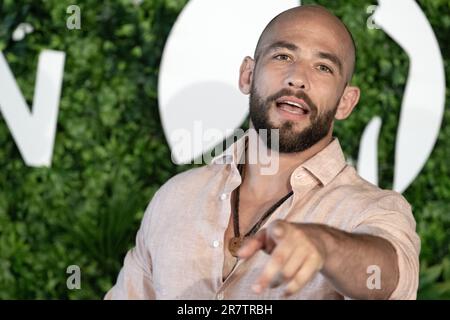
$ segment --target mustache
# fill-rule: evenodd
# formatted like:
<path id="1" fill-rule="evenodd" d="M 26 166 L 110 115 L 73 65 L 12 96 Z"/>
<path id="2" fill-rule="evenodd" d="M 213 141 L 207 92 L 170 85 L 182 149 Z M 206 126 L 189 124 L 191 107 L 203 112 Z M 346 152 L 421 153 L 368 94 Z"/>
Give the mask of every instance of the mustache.
<path id="1" fill-rule="evenodd" d="M 268 97 L 267 100 L 268 103 L 274 102 L 280 98 L 284 96 L 293 96 L 306 102 L 310 108 L 311 112 L 313 115 L 317 114 L 317 107 L 316 105 L 308 95 L 303 91 L 294 92 L 293 90 L 286 88 L 284 88 L 278 92 Z"/>

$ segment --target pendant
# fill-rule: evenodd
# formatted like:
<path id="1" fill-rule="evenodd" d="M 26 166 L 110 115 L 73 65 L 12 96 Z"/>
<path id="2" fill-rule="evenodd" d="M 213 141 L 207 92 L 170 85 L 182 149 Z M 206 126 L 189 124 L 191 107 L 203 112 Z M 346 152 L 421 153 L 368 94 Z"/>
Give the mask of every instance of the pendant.
<path id="1" fill-rule="evenodd" d="M 243 243 L 244 239 L 243 237 L 234 237 L 230 239 L 228 248 L 232 256 L 237 257 L 238 257 L 237 254 L 238 251 L 241 247 Z"/>

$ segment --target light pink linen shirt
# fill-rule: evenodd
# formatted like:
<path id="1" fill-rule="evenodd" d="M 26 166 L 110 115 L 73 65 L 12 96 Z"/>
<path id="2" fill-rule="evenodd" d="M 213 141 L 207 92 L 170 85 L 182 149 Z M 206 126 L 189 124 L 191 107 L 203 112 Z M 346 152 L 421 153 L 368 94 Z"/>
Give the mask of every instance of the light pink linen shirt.
<path id="1" fill-rule="evenodd" d="M 240 260 L 227 278 L 223 282 L 222 273 L 224 258 L 224 235 L 230 219 L 231 210 L 230 195 L 242 181 L 236 165 L 243 153 L 244 146 L 242 137 L 221 155 L 217 157 L 208 165 L 187 171 L 172 178 L 157 191 L 147 208 L 136 238 L 136 246 L 127 253 L 116 283 L 106 295 L 106 299 L 282 299 L 284 286 L 267 290 L 258 296 L 251 289 L 270 257 L 261 251 L 247 261 Z M 400 194 L 393 191 L 383 190 L 361 178 L 352 166 L 347 165 L 338 140 L 335 138 L 328 146 L 298 167 L 293 173 L 290 180 L 294 195 L 276 210 L 263 226 L 267 225 L 277 218 L 292 222 L 325 224 L 348 232 L 370 234 L 386 238 L 395 248 L 398 256 L 399 282 L 390 299 L 415 299 L 418 285 L 420 240 L 415 231 L 415 221 L 409 204 Z M 318 274 L 300 291 L 289 299 L 344 299 L 349 298 L 340 295 L 322 274 Z"/>

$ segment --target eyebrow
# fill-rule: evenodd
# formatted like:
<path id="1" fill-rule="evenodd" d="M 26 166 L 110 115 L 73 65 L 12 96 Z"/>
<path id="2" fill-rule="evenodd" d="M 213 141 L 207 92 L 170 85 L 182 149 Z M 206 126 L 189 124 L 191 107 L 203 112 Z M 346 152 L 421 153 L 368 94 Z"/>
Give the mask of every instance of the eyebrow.
<path id="1" fill-rule="evenodd" d="M 296 51 L 298 48 L 298 46 L 292 43 L 285 41 L 278 41 L 274 43 L 273 43 L 269 46 L 266 48 L 266 52 L 268 52 L 278 49 L 284 48 L 292 51 Z"/>
<path id="2" fill-rule="evenodd" d="M 320 51 L 315 55 L 320 58 L 328 60 L 335 65 L 338 69 L 340 74 L 342 75 L 343 69 L 343 64 L 340 58 L 336 55 L 332 53 Z M 285 41 L 278 41 L 271 44 L 271 45 L 266 48 L 265 53 L 278 49 L 283 49 L 281 48 L 287 49 L 291 51 L 295 51 L 299 49 L 300 48 L 296 45 L 292 43 Z"/>

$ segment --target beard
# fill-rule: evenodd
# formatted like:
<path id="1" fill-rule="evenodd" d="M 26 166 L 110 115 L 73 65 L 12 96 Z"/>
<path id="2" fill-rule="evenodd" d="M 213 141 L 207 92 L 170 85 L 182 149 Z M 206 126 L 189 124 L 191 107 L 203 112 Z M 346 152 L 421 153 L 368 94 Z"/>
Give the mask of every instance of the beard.
<path id="1" fill-rule="evenodd" d="M 296 94 L 292 91 L 288 89 L 284 89 L 264 100 L 256 91 L 252 84 L 250 95 L 250 118 L 261 139 L 265 141 L 267 147 L 281 153 L 292 153 L 301 152 L 308 149 L 324 138 L 329 132 L 336 114 L 339 101 L 336 103 L 335 107 L 321 114 L 318 113 L 318 109 L 308 95 L 302 91 Z M 309 126 L 298 132 L 295 128 L 295 122 L 287 120 L 282 122 L 280 126 L 276 126 L 269 118 L 269 110 L 272 105 L 277 108 L 275 104 L 276 100 L 284 96 L 294 96 L 305 101 L 310 108 L 309 117 L 311 122 Z M 278 150 L 272 146 L 272 139 L 279 139 Z M 272 129 L 278 129 L 278 137 L 272 137 Z M 267 136 L 260 136 L 261 129 L 266 129 Z"/>

